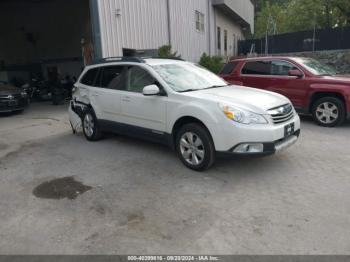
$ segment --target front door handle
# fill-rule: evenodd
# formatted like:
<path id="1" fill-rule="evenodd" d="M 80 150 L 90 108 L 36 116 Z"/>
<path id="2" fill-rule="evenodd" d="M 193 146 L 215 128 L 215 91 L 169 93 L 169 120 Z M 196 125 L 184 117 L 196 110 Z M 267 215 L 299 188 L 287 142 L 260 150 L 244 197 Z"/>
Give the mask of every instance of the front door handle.
<path id="1" fill-rule="evenodd" d="M 131 100 L 131 98 L 127 96 L 124 96 L 122 99 L 123 102 L 130 102 Z"/>

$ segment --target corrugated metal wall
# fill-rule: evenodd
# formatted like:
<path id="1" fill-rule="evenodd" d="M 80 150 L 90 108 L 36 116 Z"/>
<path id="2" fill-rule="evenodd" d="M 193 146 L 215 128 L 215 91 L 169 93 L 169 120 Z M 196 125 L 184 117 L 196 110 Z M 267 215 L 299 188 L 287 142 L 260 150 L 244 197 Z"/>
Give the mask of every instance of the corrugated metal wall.
<path id="1" fill-rule="evenodd" d="M 98 4 L 99 20 L 102 51 L 102 57 L 119 56 L 123 55 L 122 48 L 139 49 L 155 49 L 170 42 L 174 50 L 179 52 L 184 59 L 197 62 L 205 51 L 208 54 L 213 55 L 217 53 L 216 44 L 216 24 L 215 13 L 212 4 L 212 0 L 105 0 L 96 0 Z M 205 15 L 205 32 L 200 32 L 196 30 L 195 16 L 195 11 L 199 11 Z M 231 6 L 235 3 L 243 10 L 243 1 L 229 0 Z M 233 38 L 233 33 L 238 29 L 233 25 L 229 38 Z M 250 8 L 251 2 L 244 0 L 248 4 L 246 8 Z M 230 39 L 231 47 L 233 41 Z M 169 30 L 169 20 L 170 22 L 170 33 Z M 228 27 L 230 23 L 225 23 Z"/>
<path id="2" fill-rule="evenodd" d="M 217 55 L 224 56 L 228 58 L 234 55 L 237 55 L 238 49 L 238 41 L 244 39 L 244 35 L 241 27 L 237 24 L 232 21 L 232 20 L 219 10 L 216 10 L 216 26 L 221 28 L 221 50 L 218 50 L 216 44 Z M 226 30 L 228 34 L 227 37 L 227 52 L 225 52 L 224 47 L 224 31 Z"/>
<path id="3" fill-rule="evenodd" d="M 187 60 L 198 62 L 203 52 L 209 53 L 209 21 L 209 7 L 212 8 L 208 0 L 170 0 L 170 10 L 171 32 L 171 40 L 173 49 L 177 51 Z M 195 23 L 195 11 L 197 10 L 205 15 L 205 32 L 200 32 L 196 30 Z"/>
<path id="4" fill-rule="evenodd" d="M 101 34 L 102 50 L 103 57 L 119 56 L 123 55 L 122 50 L 124 48 L 141 49 L 153 49 L 169 43 L 168 33 L 167 5 L 165 0 L 97 0 L 99 9 Z"/>

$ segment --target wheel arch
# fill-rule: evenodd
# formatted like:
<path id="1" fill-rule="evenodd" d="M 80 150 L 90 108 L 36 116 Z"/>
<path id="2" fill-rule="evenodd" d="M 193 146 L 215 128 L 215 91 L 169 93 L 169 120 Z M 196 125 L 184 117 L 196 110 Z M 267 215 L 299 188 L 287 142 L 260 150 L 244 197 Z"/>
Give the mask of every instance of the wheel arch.
<path id="1" fill-rule="evenodd" d="M 343 103 L 345 107 L 346 110 L 350 109 L 348 108 L 347 107 L 346 100 L 343 94 L 339 92 L 332 92 L 326 91 L 322 91 L 320 92 L 316 92 L 311 95 L 310 102 L 308 110 L 309 113 L 312 113 L 312 109 L 314 105 L 315 102 L 320 99 L 326 97 L 331 97 L 340 99 Z"/>
<path id="2" fill-rule="evenodd" d="M 209 129 L 205 124 L 204 121 L 203 121 L 196 117 L 190 116 L 182 116 L 175 122 L 172 128 L 171 134 L 172 136 L 172 145 L 175 149 L 176 139 L 177 135 L 182 126 L 192 123 L 196 123 L 200 125 L 206 129 L 209 135 L 213 142 L 213 137 Z M 215 146 L 215 143 L 214 144 Z"/>

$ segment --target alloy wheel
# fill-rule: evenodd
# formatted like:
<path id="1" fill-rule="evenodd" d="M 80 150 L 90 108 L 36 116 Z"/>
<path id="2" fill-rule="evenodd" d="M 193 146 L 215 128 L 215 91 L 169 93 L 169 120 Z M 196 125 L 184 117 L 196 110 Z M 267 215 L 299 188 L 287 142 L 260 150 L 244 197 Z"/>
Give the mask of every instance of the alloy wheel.
<path id="1" fill-rule="evenodd" d="M 319 121 L 324 124 L 331 124 L 335 122 L 339 117 L 339 110 L 337 106 L 333 103 L 329 102 L 325 102 L 318 105 L 318 106 L 316 110 L 316 116 Z"/>
<path id="2" fill-rule="evenodd" d="M 88 113 L 87 113 L 84 118 L 84 129 L 85 133 L 88 137 L 92 137 L 92 136 L 94 132 L 94 128 L 95 124 L 94 123 L 94 119 L 92 115 Z"/>
<path id="3" fill-rule="evenodd" d="M 186 162 L 194 166 L 197 166 L 201 164 L 204 160 L 205 155 L 205 151 L 203 142 L 199 137 L 199 136 L 192 132 L 186 132 L 181 136 L 180 143 L 180 151 L 182 155 Z"/>

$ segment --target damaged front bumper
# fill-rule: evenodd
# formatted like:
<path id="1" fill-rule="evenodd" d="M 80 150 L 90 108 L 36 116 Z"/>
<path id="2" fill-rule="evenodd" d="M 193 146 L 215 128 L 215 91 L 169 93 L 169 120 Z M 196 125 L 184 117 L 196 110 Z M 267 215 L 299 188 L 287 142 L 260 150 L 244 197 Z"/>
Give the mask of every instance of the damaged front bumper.
<path id="1" fill-rule="evenodd" d="M 71 101 L 68 110 L 69 116 L 69 120 L 74 134 L 75 133 L 80 132 L 82 129 L 82 119 L 83 113 L 86 107 L 84 104 L 73 102 L 75 101 Z"/>

